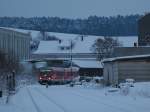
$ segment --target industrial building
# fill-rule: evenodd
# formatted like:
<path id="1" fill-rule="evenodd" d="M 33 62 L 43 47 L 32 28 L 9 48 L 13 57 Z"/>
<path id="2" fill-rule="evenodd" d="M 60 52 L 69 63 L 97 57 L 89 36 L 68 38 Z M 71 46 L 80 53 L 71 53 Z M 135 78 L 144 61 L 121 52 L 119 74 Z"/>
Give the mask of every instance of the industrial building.
<path id="1" fill-rule="evenodd" d="M 112 85 L 117 85 L 122 82 L 125 82 L 126 79 L 133 79 L 137 82 L 138 81 L 150 81 L 150 55 L 137 55 L 133 56 L 129 56 L 119 57 L 105 59 L 103 60 L 104 68 L 104 78 L 105 84 Z"/>
<path id="2" fill-rule="evenodd" d="M 5 28 L 0 28 L 0 51 L 6 55 L 6 56 L 10 56 L 14 59 L 20 61 L 18 60 L 22 60 L 29 59 L 30 55 L 30 42 L 31 38 L 30 34 L 28 34 L 20 32 Z"/>

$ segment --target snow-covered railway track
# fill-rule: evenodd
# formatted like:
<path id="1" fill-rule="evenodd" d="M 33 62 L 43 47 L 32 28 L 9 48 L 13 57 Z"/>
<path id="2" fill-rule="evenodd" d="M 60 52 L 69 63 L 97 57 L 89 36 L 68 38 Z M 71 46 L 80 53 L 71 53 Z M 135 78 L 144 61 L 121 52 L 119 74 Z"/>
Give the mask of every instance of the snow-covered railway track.
<path id="1" fill-rule="evenodd" d="M 54 100 L 49 96 L 48 96 L 43 92 L 36 88 L 35 90 L 44 97 L 46 98 L 44 99 L 50 100 L 48 101 L 54 104 L 60 109 L 63 111 L 61 112 L 72 112 L 70 111 L 64 107 L 59 103 Z"/>
<path id="2" fill-rule="evenodd" d="M 72 94 L 78 96 L 83 99 L 93 102 L 93 103 L 102 105 L 108 108 L 111 108 L 113 111 L 118 112 L 133 112 L 129 110 L 128 110 L 125 108 L 120 107 L 113 105 L 114 102 L 110 104 L 111 103 L 105 102 L 103 101 L 105 100 L 98 100 L 90 97 L 84 94 L 78 93 L 80 92 L 72 91 Z M 111 102 L 111 101 L 110 100 L 110 102 Z"/>
<path id="3" fill-rule="evenodd" d="M 29 89 L 27 87 L 27 92 L 35 108 L 37 112 L 42 112 L 37 104 L 34 99 Z"/>
<path id="4" fill-rule="evenodd" d="M 36 89 L 34 88 L 33 87 L 31 92 L 30 88 L 27 88 L 27 92 L 35 109 L 36 109 L 36 112 L 45 112 L 49 111 L 60 112 L 72 112 L 70 111 L 69 111 L 62 106 L 58 103 L 52 99 L 42 92 L 36 88 Z"/>
<path id="5" fill-rule="evenodd" d="M 132 98 L 131 99 L 132 101 L 129 100 L 129 99 L 125 101 L 126 100 L 122 100 L 118 99 L 120 100 L 115 99 L 116 97 L 115 98 L 111 97 L 108 98 L 110 99 L 106 98 L 110 95 L 104 97 L 103 95 L 94 93 L 94 95 L 93 96 L 89 95 L 86 95 L 86 96 L 91 98 L 92 96 L 92 99 L 97 99 L 95 100 L 101 101 L 110 102 L 112 106 L 112 103 L 114 106 L 116 101 L 118 103 L 116 104 L 120 103 L 118 104 L 122 104 L 121 105 L 117 105 L 118 108 L 124 108 L 122 107 L 124 103 L 125 104 L 127 104 L 125 105 L 129 107 L 127 108 L 134 111 L 136 110 L 135 108 L 135 107 L 139 107 L 137 108 L 142 109 L 143 107 L 143 105 L 137 104 L 136 103 L 136 99 Z M 84 95 L 84 92 L 80 90 L 79 89 L 77 93 Z M 148 109 L 148 110 L 150 109 L 146 106 L 143 108 Z M 76 92 L 75 90 L 74 92 Z M 133 101 L 134 99 L 134 103 Z M 134 109 L 135 109 L 135 110 L 132 110 Z"/>

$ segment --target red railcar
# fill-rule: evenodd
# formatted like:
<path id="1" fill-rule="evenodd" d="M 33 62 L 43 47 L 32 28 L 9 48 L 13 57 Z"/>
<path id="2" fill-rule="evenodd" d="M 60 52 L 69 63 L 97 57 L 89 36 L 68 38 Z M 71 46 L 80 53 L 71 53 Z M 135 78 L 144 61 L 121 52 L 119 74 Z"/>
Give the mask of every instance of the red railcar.
<path id="1" fill-rule="evenodd" d="M 78 75 L 79 68 L 77 67 L 67 68 L 59 67 L 50 67 L 52 68 L 48 68 L 40 70 L 40 73 L 38 79 L 41 84 L 46 83 L 50 84 L 57 83 L 64 83 L 71 82 L 74 78 L 78 76 Z"/>

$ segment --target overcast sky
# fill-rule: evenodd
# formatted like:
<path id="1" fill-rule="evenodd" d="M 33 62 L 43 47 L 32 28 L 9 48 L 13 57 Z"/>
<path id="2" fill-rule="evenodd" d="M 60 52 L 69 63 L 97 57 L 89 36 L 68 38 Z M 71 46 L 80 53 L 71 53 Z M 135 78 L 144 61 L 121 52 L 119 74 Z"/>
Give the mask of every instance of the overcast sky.
<path id="1" fill-rule="evenodd" d="M 104 16 L 111 16 L 121 14 L 121 15 L 134 14 L 143 14 L 146 12 L 150 12 L 150 0 L 0 0 L 0 16 L 21 16 L 25 17 L 42 16 L 54 16 L 70 18 L 86 18 L 91 15 Z"/>

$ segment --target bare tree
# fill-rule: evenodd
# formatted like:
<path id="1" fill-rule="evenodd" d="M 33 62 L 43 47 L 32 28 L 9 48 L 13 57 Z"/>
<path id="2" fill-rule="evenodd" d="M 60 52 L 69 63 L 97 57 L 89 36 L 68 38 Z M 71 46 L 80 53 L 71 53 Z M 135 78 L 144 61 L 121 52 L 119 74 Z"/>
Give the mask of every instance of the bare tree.
<path id="1" fill-rule="evenodd" d="M 94 52 L 98 54 L 98 58 L 97 56 L 98 60 L 104 59 L 102 58 L 110 57 L 112 52 L 113 48 L 118 46 L 122 46 L 118 40 L 116 37 L 116 39 L 109 37 L 104 37 L 104 39 L 100 38 L 98 38 L 95 42 L 92 47 Z"/>
<path id="2" fill-rule="evenodd" d="M 31 51 L 33 51 L 37 50 L 40 43 L 40 41 L 36 38 L 32 38 L 32 41 L 30 43 L 30 47 Z"/>
<path id="3" fill-rule="evenodd" d="M 46 40 L 47 36 L 48 38 L 48 33 L 44 31 L 40 31 L 38 34 L 37 38 L 40 40 Z"/>
<path id="4" fill-rule="evenodd" d="M 52 40 L 59 40 L 56 36 L 52 35 L 50 35 L 46 32 L 44 31 L 40 31 L 37 36 L 37 37 L 39 40 L 43 40 L 47 41 L 47 40 L 51 41 Z"/>

